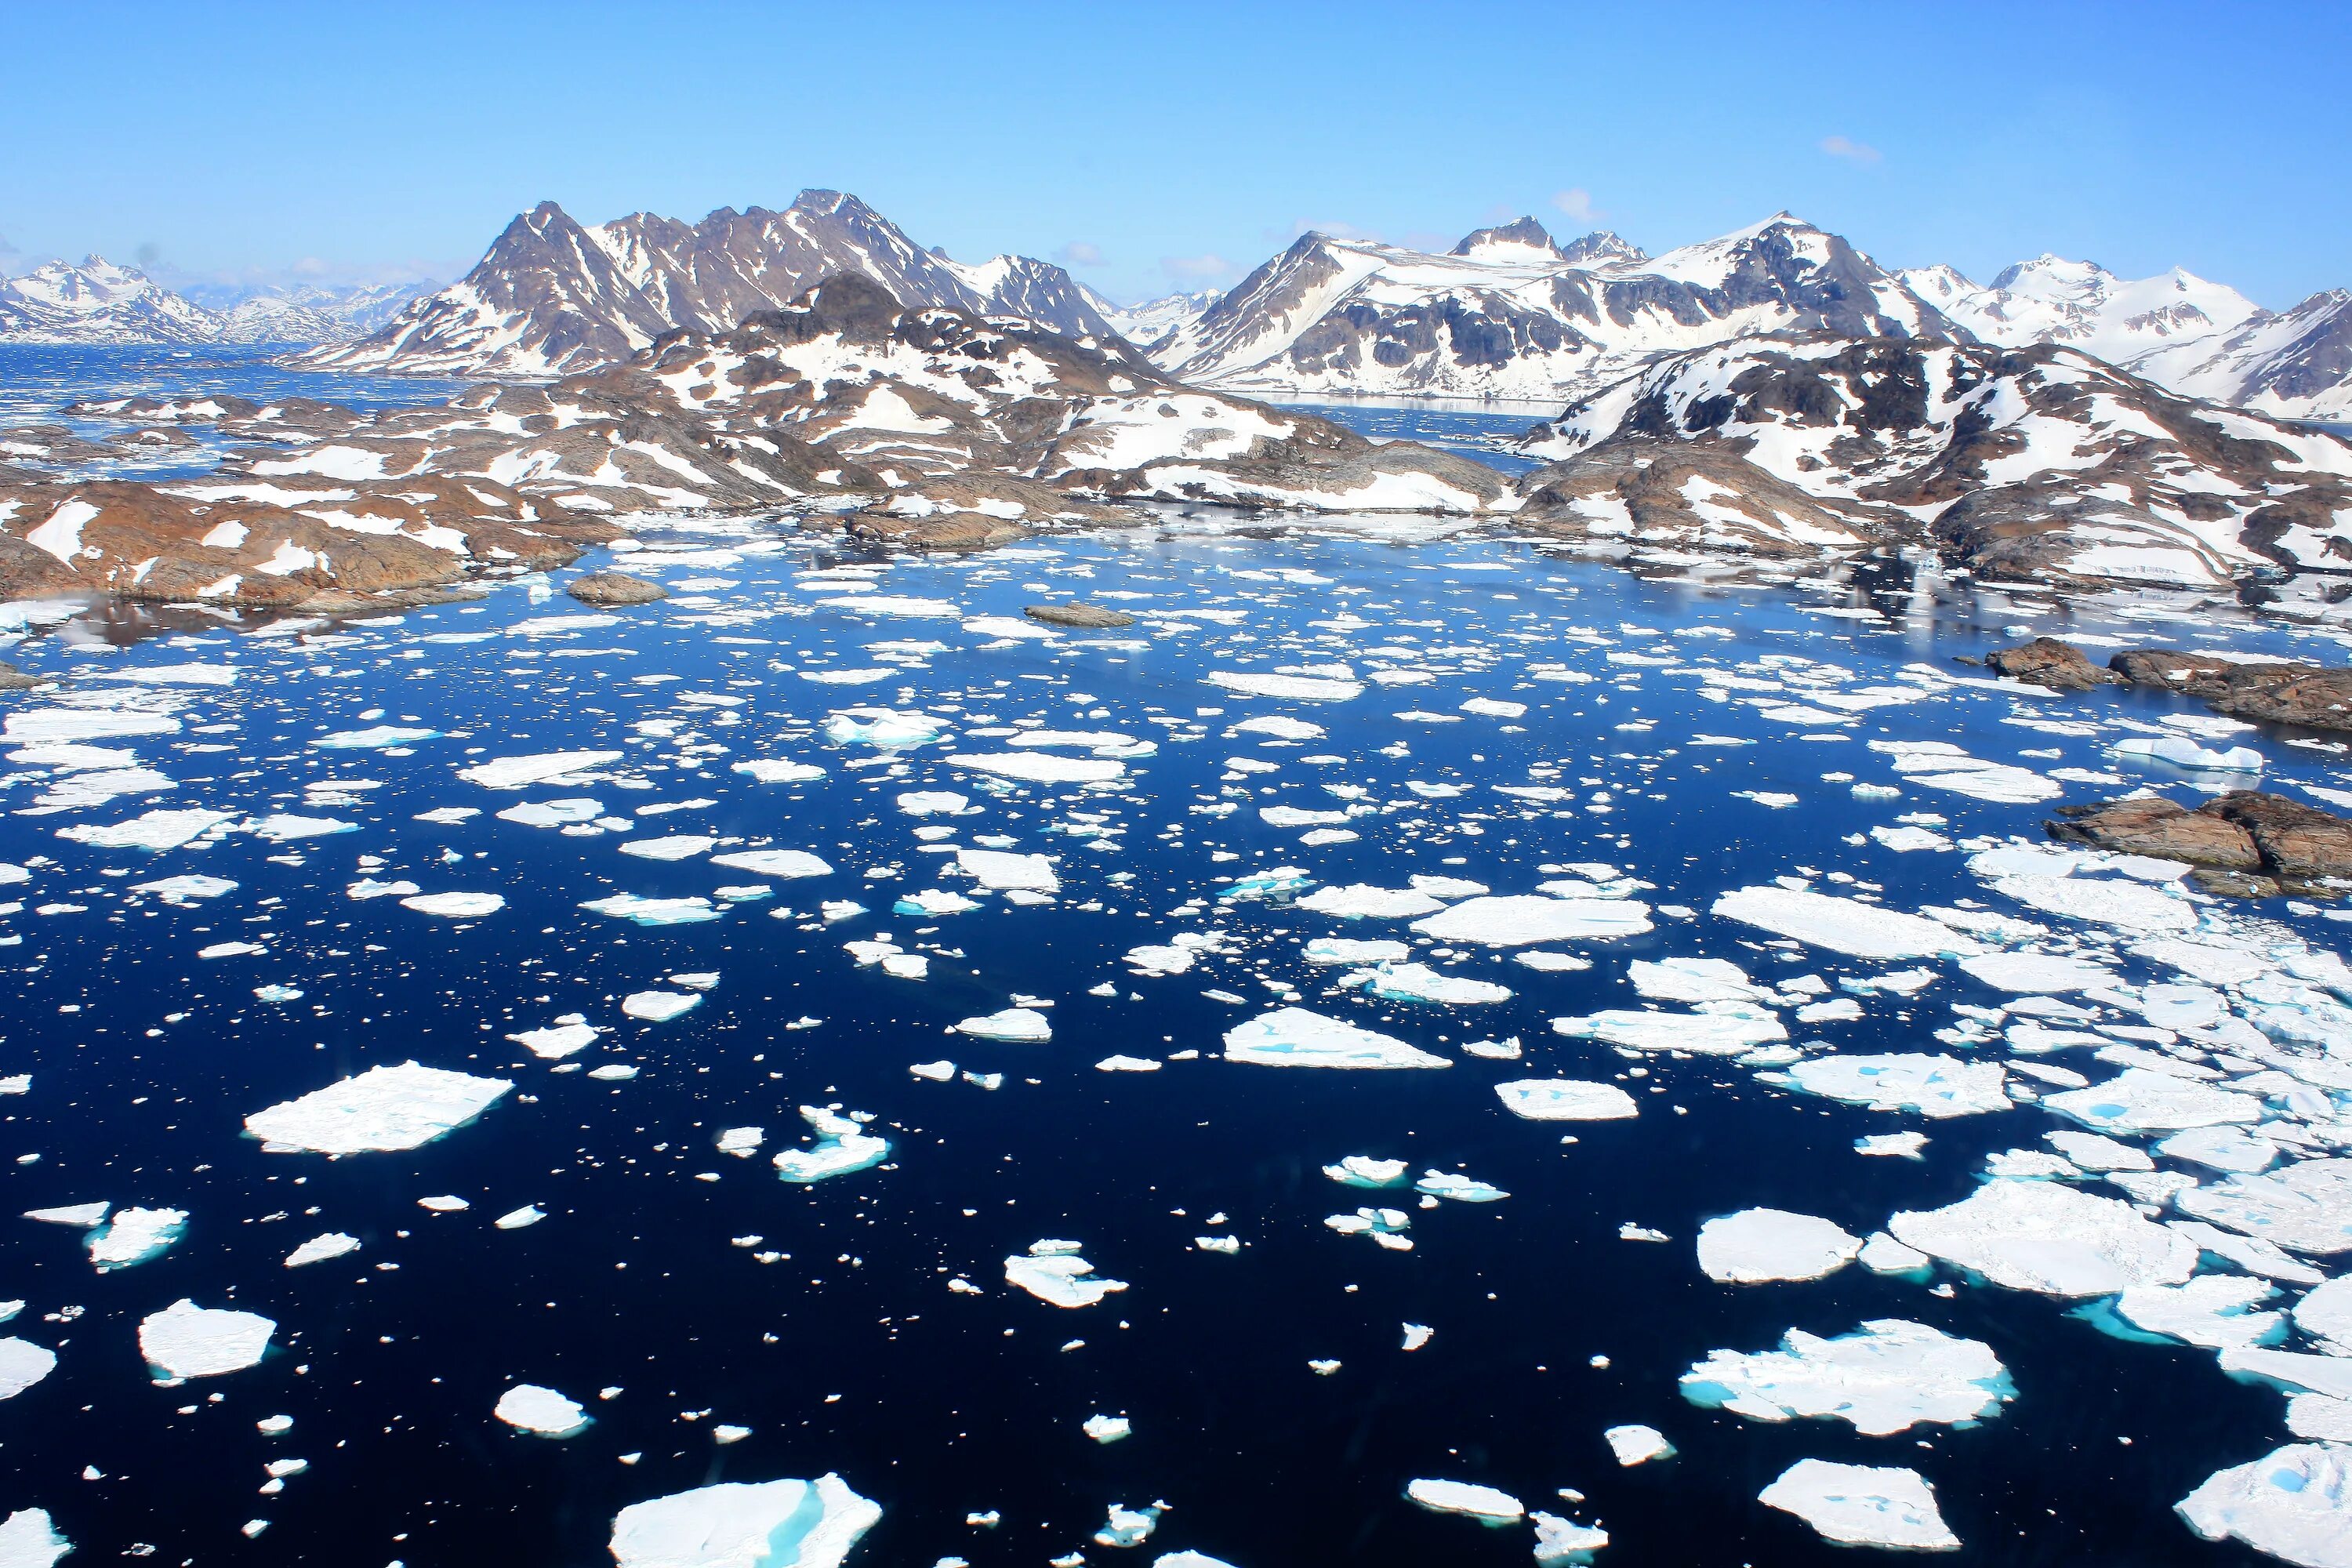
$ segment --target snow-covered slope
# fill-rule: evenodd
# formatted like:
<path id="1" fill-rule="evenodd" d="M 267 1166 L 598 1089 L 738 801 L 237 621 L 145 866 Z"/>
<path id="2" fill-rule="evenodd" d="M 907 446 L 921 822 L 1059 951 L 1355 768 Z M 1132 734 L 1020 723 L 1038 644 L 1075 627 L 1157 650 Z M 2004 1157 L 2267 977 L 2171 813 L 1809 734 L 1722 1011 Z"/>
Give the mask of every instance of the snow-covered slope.
<path id="1" fill-rule="evenodd" d="M 1176 293 L 1129 306 L 1117 306 L 1090 289 L 1086 289 L 1087 298 L 1112 328 L 1138 347 L 1149 351 L 1171 332 L 1199 316 L 1223 298 L 1222 291 L 1213 289 Z"/>
<path id="2" fill-rule="evenodd" d="M 54 260 L 26 275 L 0 284 L 0 341 L 58 343 L 200 342 L 218 340 L 224 320 L 157 285 L 135 268 L 118 266 L 92 254 L 78 265 Z"/>
<path id="3" fill-rule="evenodd" d="M 903 304 L 1023 318 L 1070 336 L 1114 338 L 1114 331 L 1066 271 L 1048 263 L 1011 256 L 968 267 L 917 246 L 899 229 L 853 195 L 810 189 L 784 211 L 721 208 L 696 225 L 642 212 L 592 227 L 582 226 L 551 201 L 517 217 L 463 280 L 415 303 L 362 341 L 312 355 L 316 363 L 402 371 L 542 376 L 575 372 L 622 360 L 670 331 L 725 332 L 757 312 L 784 307 L 822 279 L 848 272 L 873 279 Z"/>
<path id="4" fill-rule="evenodd" d="M 2340 289 L 2324 292 L 2283 313 L 2265 310 L 2236 291 L 2179 268 L 2144 279 L 2125 279 L 2096 264 L 2044 255 L 2003 269 L 1990 286 L 1979 287 L 1949 268 L 1918 268 L 1901 274 L 1913 289 L 1981 341 L 2011 347 L 2043 342 L 2074 346 L 2178 392 L 2298 419 L 2352 418 L 2352 296 Z"/>
<path id="5" fill-rule="evenodd" d="M 2069 345 L 1949 343 L 1913 338 L 1785 334 L 1747 339 L 1670 356 L 1571 407 L 1525 442 L 1530 455 L 1566 460 L 1568 471 L 1546 481 L 1569 498 L 1578 463 L 1598 459 L 1614 474 L 1644 455 L 1671 459 L 1696 447 L 1730 455 L 1854 519 L 1878 518 L 1894 537 L 1925 524 L 1958 560 L 1986 575 L 2074 580 L 2127 580 L 2211 588 L 2277 566 L 2342 571 L 2352 564 L 2352 445 L 2269 418 L 2179 397 Z M 1725 471 L 1707 482 L 1740 488 Z"/>
<path id="6" fill-rule="evenodd" d="M 1783 213 L 1732 234 L 1652 258 L 1612 235 L 1591 235 L 1562 247 L 1532 217 L 1473 234 L 1444 257 L 1311 232 L 1153 349 L 1154 361 L 1181 378 L 1234 390 L 1462 395 L 1547 399 L 1598 388 L 1662 354 L 1759 331 L 1795 329 L 1866 335 L 1960 336 L 1932 304 L 1840 238 Z"/>

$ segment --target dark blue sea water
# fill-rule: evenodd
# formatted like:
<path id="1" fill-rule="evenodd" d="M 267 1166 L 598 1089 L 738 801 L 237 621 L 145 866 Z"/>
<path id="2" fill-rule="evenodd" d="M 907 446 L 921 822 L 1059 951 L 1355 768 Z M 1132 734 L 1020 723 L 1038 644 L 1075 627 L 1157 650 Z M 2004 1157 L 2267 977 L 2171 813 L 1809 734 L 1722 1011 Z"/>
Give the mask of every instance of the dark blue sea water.
<path id="1" fill-rule="evenodd" d="M 2032 631 L 2341 659 L 2329 637 L 2158 603 L 2069 611 L 2032 595 L 1969 597 L 1912 574 L 1727 586 L 1391 524 L 1243 539 L 1205 518 L 936 561 L 864 557 L 783 521 L 652 532 L 608 562 L 667 582 L 668 603 L 598 619 L 534 579 L 466 604 L 354 624 L 171 630 L 121 646 L 47 631 L 7 654 L 60 689 L 4 700 L 16 743 L 46 710 L 162 713 L 176 729 L 110 740 L 174 786 L 27 816 L 74 768 L 33 752 L 0 776 L 0 858 L 32 874 L 0 892 L 0 1072 L 32 1076 L 1 1108 L 6 1213 L 100 1199 L 188 1210 L 185 1237 L 153 1260 L 97 1275 L 75 1229 L 12 1219 L 0 1293 L 29 1303 L 6 1330 L 58 1352 L 57 1371 L 0 1407 L 0 1509 L 46 1508 L 83 1562 L 596 1564 L 620 1507 L 715 1482 L 838 1473 L 885 1510 L 854 1563 L 1128 1563 L 1188 1548 L 1240 1567 L 1526 1563 L 1532 1532 L 1425 1513 L 1400 1495 L 1414 1477 L 1477 1482 L 1610 1530 L 1610 1565 L 1845 1562 L 1756 1492 L 1800 1458 L 1914 1467 L 1932 1482 L 1968 1563 L 2245 1563 L 2264 1558 L 2194 1538 L 2169 1510 L 2207 1475 L 2285 1443 L 2281 1394 L 2223 1377 L 2210 1351 L 2107 1338 L 2052 1300 L 1938 1270 L 1934 1283 L 1849 1268 L 1811 1283 L 1717 1285 L 1693 1261 L 1704 1219 L 1760 1205 L 1830 1217 L 1857 1236 L 1972 1192 L 1986 1157 L 2065 1124 L 2036 1106 L 1937 1121 L 1791 1094 L 1725 1058 L 1624 1055 L 1551 1031 L 1549 1019 L 1634 1005 L 1633 959 L 1723 957 L 1763 980 L 1865 978 L 1906 966 L 1786 942 L 1708 911 L 1720 892 L 1789 878 L 1903 910 L 1975 900 L 2141 982 L 2177 978 L 2114 931 L 2017 906 L 1947 848 L 1896 852 L 1860 834 L 1926 814 L 1953 844 L 2040 840 L 2050 805 L 2150 784 L 2190 800 L 2220 780 L 2118 762 L 2108 748 L 2205 710 L 2136 693 L 2037 694 L 1952 662 Z M 1833 1420 L 1763 1423 L 1685 1403 L 1675 1380 L 1701 1356 L 1887 1317 L 1992 1345 L 2020 1396 L 1982 1426 L 1869 1438 Z M 1639 881 L 1655 929 L 1630 939 L 1544 943 L 1591 967 L 1541 973 L 1496 948 L 1220 894 L 1275 866 L 1332 887 L 1442 874 L 1515 895 L 1596 862 Z M 411 1059 L 515 1084 L 480 1120 L 411 1152 L 263 1153 L 242 1118 L 353 1074 Z M 1286 1000 L 1444 1055 L 1444 1069 L 1371 1072 L 1253 1067 L 1215 1059 L 1225 1030 Z M 1862 1017 L 1790 1029 L 1830 1053 L 1933 1051 L 1958 1013 L 2019 1000 L 1932 958 L 1927 990 L 1861 994 Z M 141 1364 L 140 1320 L 180 1299 L 266 1313 L 279 1328 L 260 1365 L 167 1389 Z M 1300 952 L 1320 936 L 1404 939 L 1432 965 L 1512 989 L 1479 1006 L 1375 1001 Z M 950 758 L 1003 753 L 1019 725 L 1153 742 L 1101 784 L 1001 783 Z M 1871 742 L 1945 742 L 1980 760 L 2113 778 L 2011 805 L 1918 784 Z M 979 893 L 937 847 L 982 843 L 1055 858 L 1054 901 L 908 916 L 893 901 L 930 888 Z M 768 1156 L 803 1141 L 799 1105 L 873 1112 L 890 1161 L 804 1188 L 779 1181 Z M 1351 1153 L 1467 1173 L 1511 1196 L 1433 1208 L 1334 1184 L 1319 1168 Z M 621 853 L 621 844 L 680 834 L 819 854 L 833 873 L 794 881 Z M 1556 1076 L 1619 1083 L 1642 1107 L 1624 1122 L 1520 1121 L 1490 1086 Z M 1004 1258 L 1063 1237 L 1127 1290 L 1066 1311 L 1008 1287 Z M 100 848 L 59 833 L 192 806 L 231 814 L 220 834 L 174 850 Z M 2340 947 L 2327 910 L 2272 901 L 2258 930 L 2218 902 L 2196 906 L 2215 940 Z M 2339 745 L 2251 731 L 2271 789 L 2352 789 Z M 772 890 L 701 923 L 644 926 L 581 907 L 616 893 L 692 899 L 766 880 Z M 595 1425 L 561 1442 L 508 1429 L 491 1406 L 515 1383 L 551 1385 L 588 1406 Z M 619 752 L 571 783 L 498 790 L 459 776 L 488 759 L 576 750 Z M 825 738 L 834 714 L 864 705 L 935 716 L 941 738 L 898 752 Z M 1126 631 L 1012 637 L 1023 606 L 1071 595 L 1139 616 Z M 558 1069 L 505 1037 L 577 1012 L 607 1032 L 563 1068 L 635 1067 L 624 1081 Z M 1361 691 L 1328 702 L 1246 696 L 1207 677 L 1335 666 Z M 456 920 L 348 893 L 363 878 L 504 898 L 495 913 Z M 1051 1001 L 1049 1044 L 992 1043 L 950 1030 L 1024 997 Z M 1322 1222 L 1371 1202 L 1411 1212 L 1412 1250 L 1385 1251 Z M 583 836 L 499 818 L 518 804 L 590 797 L 615 827 Z M 619 1001 L 684 973 L 718 977 L 682 1017 L 642 1024 Z M 1171 1505 L 1143 1548 L 1091 1545 L 1109 1503 Z M 1680 1457 L 1621 1469 L 1601 1434 L 1623 1422 L 1661 1427 Z M 321 750 L 321 735 L 386 724 L 440 732 L 392 752 Z M 1208 944 L 1185 973 L 1139 974 L 1124 955 L 1190 933 Z M 930 961 L 921 980 L 859 964 L 843 943 L 883 937 Z M 235 880 L 220 897 L 174 908 L 137 885 L 190 872 Z M 1260 811 L 1362 809 L 1318 844 Z M 1925 1160 L 1860 1157 L 1857 1136 L 1925 1131 Z M 362 1242 L 348 1258 L 286 1269 L 296 1244 L 337 1230 Z M 822 778 L 767 785 L 732 769 L 753 759 L 813 763 Z M 965 794 L 969 816 L 909 816 L 900 795 Z M 1296 742 L 1235 725 L 1269 715 L 1321 727 Z M 910 1076 L 943 1058 L 1002 1087 Z M 1517 1037 L 1521 1061 L 1463 1055 L 1462 1044 Z M 1097 1445 L 1082 1421 L 1126 1415 L 1134 1436 Z M 714 1146 L 741 1125 L 767 1131 L 754 1159 Z M 1097 1070 L 1114 1054 L 1164 1062 L 1151 1073 Z M 548 1218 L 508 1231 L 491 1220 L 528 1203 Z M 2103 1077 L 2087 1048 L 2044 1058 Z M 268 1462 L 309 1461 L 266 1495 Z"/>

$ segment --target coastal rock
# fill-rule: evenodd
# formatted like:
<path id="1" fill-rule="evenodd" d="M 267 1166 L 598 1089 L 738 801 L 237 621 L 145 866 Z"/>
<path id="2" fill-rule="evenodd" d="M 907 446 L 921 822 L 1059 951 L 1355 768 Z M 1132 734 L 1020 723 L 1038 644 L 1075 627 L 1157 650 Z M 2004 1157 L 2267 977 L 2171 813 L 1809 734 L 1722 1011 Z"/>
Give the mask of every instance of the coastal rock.
<path id="1" fill-rule="evenodd" d="M 1997 651 L 1985 656 L 1985 665 L 1998 673 L 2019 681 L 2063 690 L 2086 690 L 2099 685 L 2118 683 L 2119 677 L 2093 664 L 2080 649 L 2057 638 L 2039 637 L 2019 647 Z"/>
<path id="2" fill-rule="evenodd" d="M 632 606 L 667 599 L 668 592 L 661 584 L 643 578 L 614 572 L 600 572 L 578 578 L 567 585 L 567 593 L 582 603 L 599 607 Z"/>
<path id="3" fill-rule="evenodd" d="M 45 679 L 24 672 L 12 663 L 0 660 L 0 691 L 30 689 L 45 684 Z"/>
<path id="4" fill-rule="evenodd" d="M 1861 548 L 1894 531 L 1894 524 L 1860 506 L 1830 507 L 1746 458 L 1725 449 L 1689 447 L 1662 453 L 1638 443 L 1612 443 L 1532 472 L 1519 482 L 1524 502 L 1516 521 L 1533 531 L 1566 538 L 1716 550 L 1773 557 Z"/>
<path id="5" fill-rule="evenodd" d="M 1133 625 L 1135 617 L 1126 613 L 1078 601 L 1069 601 L 1065 603 L 1025 606 L 1024 613 L 1028 617 L 1049 625 L 1088 629 L 1117 629 Z"/>
<path id="6" fill-rule="evenodd" d="M 2231 791 L 2191 810 L 2163 797 L 2148 796 L 2100 804 L 2062 806 L 2046 827 L 2052 837 L 2123 852 L 2169 859 L 2230 873 L 2259 873 L 2282 884 L 2305 885 L 2325 879 L 2352 879 L 2352 821 L 2276 795 L 2254 791 Z M 2216 890 L 2240 890 L 2229 883 L 2209 883 Z"/>
<path id="7" fill-rule="evenodd" d="M 2175 691 L 2201 699 L 2219 712 L 2250 721 L 2286 723 L 2325 730 L 2352 731 L 2352 668 L 2332 668 L 2294 662 L 2242 662 L 2168 650 L 2139 649 L 2118 653 L 2109 666 L 2126 683 Z"/>

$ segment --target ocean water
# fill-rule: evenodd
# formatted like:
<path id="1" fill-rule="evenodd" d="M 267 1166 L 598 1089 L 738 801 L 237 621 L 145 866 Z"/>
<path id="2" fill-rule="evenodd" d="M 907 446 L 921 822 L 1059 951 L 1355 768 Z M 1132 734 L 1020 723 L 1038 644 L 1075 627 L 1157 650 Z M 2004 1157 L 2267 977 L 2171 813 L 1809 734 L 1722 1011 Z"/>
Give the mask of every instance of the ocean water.
<path id="1" fill-rule="evenodd" d="M 1475 1482 L 1610 1530 L 1610 1565 L 1843 1561 L 1756 1493 L 1798 1458 L 1914 1467 L 1932 1483 L 1967 1563 L 2247 1563 L 2266 1558 L 2194 1538 L 2170 1506 L 2211 1473 L 2286 1443 L 2280 1392 L 2225 1377 L 2209 1350 L 2111 1338 L 2053 1300 L 1958 1271 L 1728 1286 L 1699 1271 L 1692 1238 L 1706 1218 L 1763 1205 L 1828 1217 L 1858 1237 L 1975 1191 L 1988 1157 L 2072 1125 L 2036 1103 L 1937 1121 L 1796 1093 L 1739 1060 L 1563 1037 L 1550 1020 L 1639 1006 L 1634 960 L 1721 958 L 1769 986 L 1812 975 L 1860 1015 L 1809 1023 L 1769 1003 L 1808 1056 L 1925 1052 L 2027 1060 L 2004 1040 L 1936 1037 L 2021 1002 L 1942 959 L 1861 958 L 1712 912 L 1724 892 L 1790 882 L 1897 911 L 1966 909 L 2039 925 L 2019 946 L 2112 966 L 2111 994 L 2066 996 L 2094 1037 L 2030 1058 L 2104 1080 L 2139 986 L 2181 979 L 2135 928 L 2051 913 L 1969 867 L 1972 852 L 2042 837 L 2051 806 L 2154 784 L 2183 798 L 2246 778 L 2118 759 L 2116 742 L 2169 735 L 2257 749 L 2268 789 L 2352 791 L 2340 742 L 2252 729 L 2223 735 L 2200 706 L 2134 692 L 2039 693 L 1953 661 L 2030 635 L 2342 658 L 2331 637 L 2157 599 L 2085 605 L 1950 586 L 1919 564 L 1748 583 L 1618 565 L 1421 521 L 1338 521 L 1267 534 L 1173 511 L 1156 528 L 930 560 L 866 555 L 783 521 L 660 522 L 588 561 L 662 579 L 667 603 L 599 616 L 530 576 L 468 603 L 360 621 L 34 628 L 7 655 L 61 689 L 5 698 L 0 858 L 30 873 L 0 891 L 1 1073 L 31 1077 L 1 1108 L 9 1214 L 94 1200 L 187 1210 L 186 1234 L 157 1258 L 98 1274 L 76 1228 L 8 1218 L 6 1331 L 57 1352 L 56 1371 L 0 1406 L 0 1508 L 46 1508 L 82 1561 L 596 1564 L 619 1508 L 712 1483 L 837 1473 L 885 1511 L 853 1563 L 1122 1563 L 1189 1548 L 1240 1567 L 1526 1563 L 1533 1531 L 1424 1512 L 1401 1495 L 1416 1477 Z M 1981 1425 L 1864 1437 L 1837 1420 L 1761 1422 L 1686 1403 L 1675 1382 L 1699 1358 L 1895 1317 L 1991 1345 L 2018 1396 Z M 1506 947 L 1233 892 L 1284 867 L 1298 892 L 1442 876 L 1517 896 L 1571 879 L 1648 909 L 1648 931 L 1537 943 L 1590 967 L 1539 972 Z M 373 1068 L 415 1060 L 514 1086 L 476 1121 L 409 1152 L 264 1152 L 243 1118 Z M 1381 1032 L 1449 1064 L 1392 1072 L 1265 1067 L 1219 1059 L 1226 1031 L 1285 1005 Z M 142 1363 L 140 1321 L 183 1298 L 276 1321 L 259 1364 L 167 1388 Z M 2320 905 L 2228 905 L 2156 880 L 2201 941 L 2272 955 L 2339 952 L 2345 927 Z M 1400 940 L 1433 969 L 1509 989 L 1486 1004 L 1381 1000 L 1302 950 L 1325 937 Z M 887 1161 L 809 1185 L 782 1182 L 770 1157 L 806 1142 L 799 1106 L 871 1113 Z M 1003 1263 L 1045 1238 L 1070 1240 L 1124 1291 L 1066 1310 L 1009 1286 Z M 1556 1077 L 1621 1086 L 1640 1114 L 1587 1124 L 1518 1120 L 1492 1086 Z M 1357 1153 L 1486 1181 L 1510 1195 L 1478 1205 L 1339 1185 L 1321 1167 Z M 509 1429 L 491 1409 L 519 1382 L 561 1389 L 595 1419 L 562 1441 Z M 68 835 L 189 807 L 225 814 L 215 830 L 173 849 L 111 847 Z M 957 847 L 1048 857 L 1057 886 L 1023 903 L 959 874 Z M 1072 595 L 1136 615 L 1129 629 L 1060 633 L 1023 622 L 1023 606 Z M 929 716 L 934 739 L 887 749 L 827 731 L 866 708 Z M 614 753 L 522 789 L 465 777 L 487 762 L 565 752 Z M 1095 782 L 1009 780 L 961 760 L 1017 754 L 1118 768 Z M 1050 1042 L 999 1043 L 953 1032 L 1025 997 L 1051 1020 Z M 582 907 L 617 895 L 709 901 L 716 919 L 648 925 Z M 366 880 L 504 900 L 467 918 L 352 894 Z M 507 1038 L 577 1013 L 604 1032 L 561 1063 Z M 831 870 L 794 879 L 715 866 L 709 853 L 806 850 Z M 1095 1546 L 1108 1506 L 1171 1505 L 1142 1548 Z M 1664 1430 L 1678 1457 L 1621 1468 L 1601 1434 L 1627 1422 Z M 1407 1211 L 1411 1251 L 1325 1225 L 1368 1204 Z M 39 752 L 27 738 L 79 714 L 113 760 Z M 655 988 L 701 998 L 665 1023 L 625 1016 L 622 999 Z M 498 815 L 557 800 L 596 803 L 569 831 Z M 195 873 L 236 885 L 176 906 L 140 884 Z M 288 1269 L 296 1245 L 331 1231 L 361 1240 L 348 1257 Z M 1924 1131 L 1923 1159 L 1862 1157 L 1857 1137 Z M 886 940 L 929 972 L 903 978 L 845 946 Z M 367 750 L 316 742 L 387 725 L 431 734 Z M 1192 942 L 1183 973 L 1144 973 L 1131 952 Z M 1928 742 L 2017 774 L 1915 765 Z M 685 835 L 716 841 L 672 861 L 622 848 Z M 930 889 L 974 900 L 950 915 L 893 907 Z M 757 783 L 759 761 L 821 768 L 801 783 Z M 1080 1425 L 1124 1415 L 1134 1436 L 1097 1445 Z M 955 815 L 913 815 L 915 793 L 965 795 Z M 1911 994 L 1866 984 L 1906 968 L 1933 972 Z M 1234 690 L 1286 672 L 1314 697 Z M 1899 851 L 1870 835 L 1902 826 L 1941 842 Z M 739 1127 L 765 1130 L 750 1159 L 716 1146 Z M 1462 1049 L 1516 1037 L 1518 1061 Z M 309 1462 L 266 1494 L 269 1461 Z"/>

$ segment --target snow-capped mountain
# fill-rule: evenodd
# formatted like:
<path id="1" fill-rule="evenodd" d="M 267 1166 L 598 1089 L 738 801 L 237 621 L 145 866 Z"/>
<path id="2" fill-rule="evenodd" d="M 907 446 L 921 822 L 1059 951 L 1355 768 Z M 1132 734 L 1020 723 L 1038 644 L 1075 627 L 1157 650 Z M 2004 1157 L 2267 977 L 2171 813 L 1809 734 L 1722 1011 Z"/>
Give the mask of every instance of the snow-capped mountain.
<path id="1" fill-rule="evenodd" d="M 1154 348 L 1153 361 L 1183 379 L 1236 391 L 1454 395 L 1546 400 L 1601 387 L 1664 354 L 1755 332 L 1790 330 L 1952 339 L 1965 335 L 1907 284 L 1839 238 L 1785 213 L 1719 238 L 1651 258 L 1611 234 L 1591 235 L 1563 247 L 1531 216 L 1471 235 L 1445 256 L 1310 232 Z"/>
<path id="2" fill-rule="evenodd" d="M 436 281 L 421 279 L 394 283 L 358 285 L 202 283 L 183 285 L 177 291 L 194 303 L 226 319 L 222 336 L 229 342 L 312 343 L 349 341 L 373 331 L 412 300 L 440 287 Z"/>
<path id="3" fill-rule="evenodd" d="M 222 319 L 159 286 L 136 268 L 121 267 L 93 254 L 79 264 L 52 260 L 26 275 L 0 283 L 0 342 L 105 344 L 152 342 L 204 342 L 217 339 Z"/>
<path id="4" fill-rule="evenodd" d="M 2005 268 L 1989 286 L 1979 287 L 1948 267 L 1914 269 L 1901 275 L 1916 290 L 1981 341 L 2011 347 L 2046 342 L 2074 346 L 2185 395 L 2250 406 L 2295 419 L 2352 418 L 2352 298 L 2342 289 L 2317 293 L 2285 313 L 2267 311 L 2234 290 L 2179 268 L 2145 279 L 2125 279 L 2096 264 L 2046 255 Z"/>
<path id="5" fill-rule="evenodd" d="M 1549 500 L 1529 510 L 1596 535 L 1639 536 L 1640 516 L 1626 511 L 1646 464 L 1698 458 L 1709 464 L 1679 492 L 1700 516 L 1742 497 L 1744 516 L 1716 521 L 1746 534 L 1776 517 L 1792 541 L 1824 525 L 1774 500 L 1791 487 L 1858 532 L 1902 540 L 1925 526 L 1955 561 L 1988 576 L 2062 581 L 2131 581 L 2210 589 L 2278 567 L 2343 570 L 2352 543 L 2352 447 L 2334 437 L 2178 395 L 2074 347 L 1780 333 L 1673 354 L 1578 404 L 1527 437 L 1528 455 L 1564 460 L 1522 484 Z"/>
<path id="6" fill-rule="evenodd" d="M 1130 306 L 1118 306 L 1080 284 L 1089 300 L 1112 328 L 1138 347 L 1148 351 L 1181 326 L 1200 315 L 1223 298 L 1223 290 L 1212 289 L 1175 293 Z"/>
<path id="7" fill-rule="evenodd" d="M 1019 317 L 1071 336 L 1109 338 L 1118 335 L 1066 271 L 1048 263 L 1012 256 L 969 267 L 918 247 L 899 229 L 853 195 L 809 189 L 783 211 L 719 209 L 696 225 L 642 212 L 594 226 L 582 226 L 551 201 L 516 217 L 464 279 L 415 303 L 363 341 L 311 355 L 320 364 L 417 372 L 546 376 L 616 363 L 670 331 L 725 332 L 758 311 L 782 308 L 824 277 L 849 272 L 871 279 L 906 306 Z"/>

